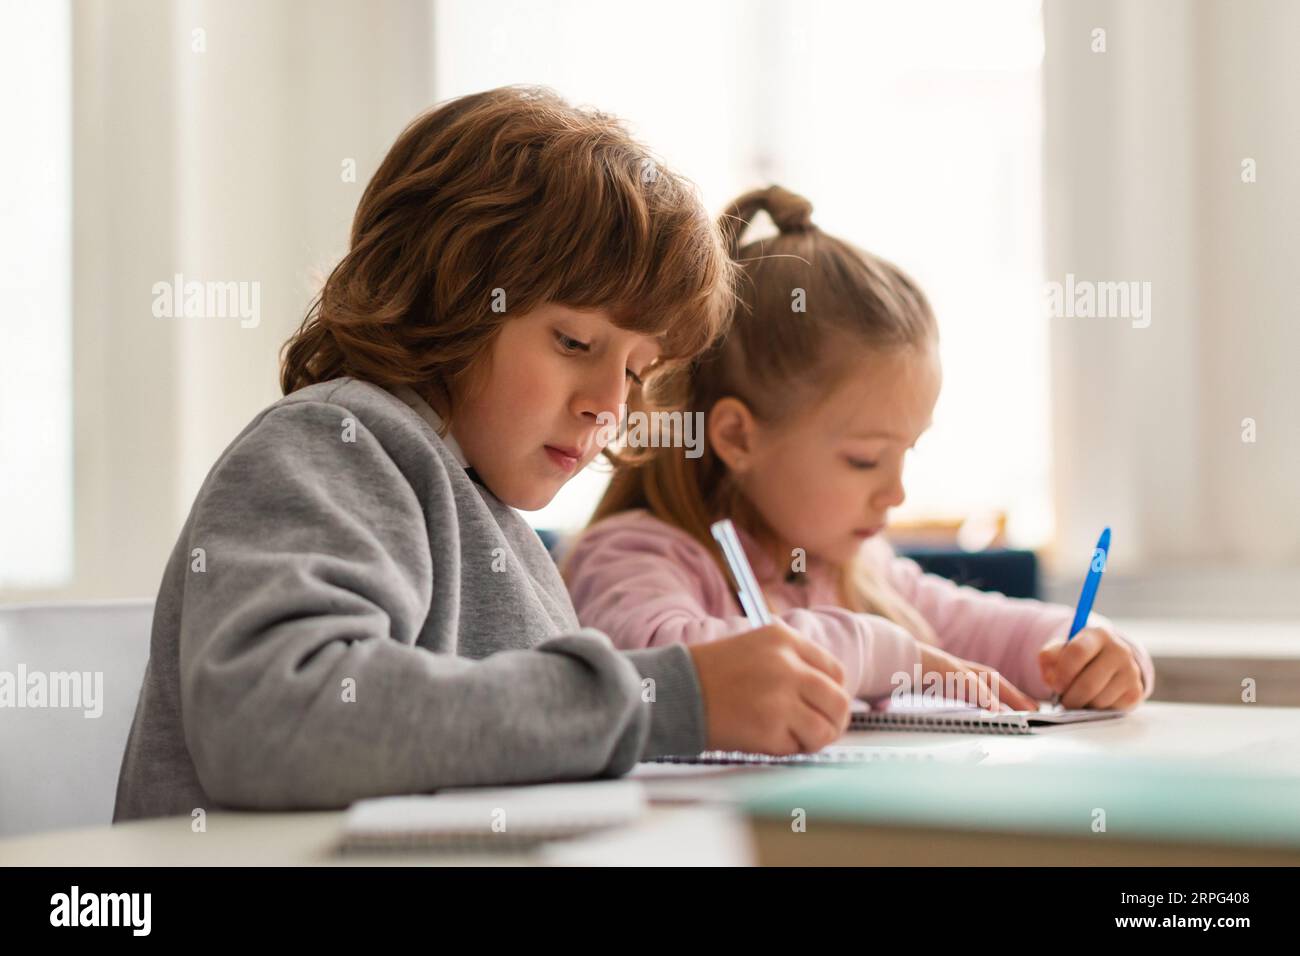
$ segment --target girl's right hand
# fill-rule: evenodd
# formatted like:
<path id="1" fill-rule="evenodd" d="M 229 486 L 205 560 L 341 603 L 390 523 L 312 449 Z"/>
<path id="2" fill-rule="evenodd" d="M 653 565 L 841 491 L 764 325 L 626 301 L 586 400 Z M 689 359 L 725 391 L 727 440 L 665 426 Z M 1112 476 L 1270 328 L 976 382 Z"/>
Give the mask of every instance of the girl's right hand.
<path id="1" fill-rule="evenodd" d="M 956 694 L 957 699 L 994 711 L 1007 708 L 999 705 L 1010 705 L 1010 709 L 1038 711 L 1038 703 L 1008 681 L 995 669 L 979 663 L 962 659 L 929 644 L 919 642 L 921 656 L 922 686 L 917 691 L 923 691 L 933 681 L 943 688 L 945 698 L 950 698 L 946 691 L 951 688 Z"/>
<path id="2" fill-rule="evenodd" d="M 816 751 L 836 741 L 848 726 L 851 699 L 843 687 L 844 673 L 841 664 L 821 647 L 807 640 L 781 621 L 770 625 L 726 638 L 689 646 L 703 695 L 707 729 L 707 748 L 783 755 Z"/>

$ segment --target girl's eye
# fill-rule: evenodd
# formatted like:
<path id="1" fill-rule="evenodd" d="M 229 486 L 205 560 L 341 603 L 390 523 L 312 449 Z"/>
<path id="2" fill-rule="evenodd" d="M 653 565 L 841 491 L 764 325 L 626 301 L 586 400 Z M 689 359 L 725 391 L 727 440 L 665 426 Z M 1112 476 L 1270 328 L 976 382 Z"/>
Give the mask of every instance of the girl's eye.
<path id="1" fill-rule="evenodd" d="M 635 385 L 639 386 L 643 385 L 642 379 L 630 369 L 626 369 L 627 374 Z"/>
<path id="2" fill-rule="evenodd" d="M 861 460 L 850 458 L 845 459 L 852 468 L 863 470 L 868 470 L 875 467 L 879 463 L 875 462 Z"/>

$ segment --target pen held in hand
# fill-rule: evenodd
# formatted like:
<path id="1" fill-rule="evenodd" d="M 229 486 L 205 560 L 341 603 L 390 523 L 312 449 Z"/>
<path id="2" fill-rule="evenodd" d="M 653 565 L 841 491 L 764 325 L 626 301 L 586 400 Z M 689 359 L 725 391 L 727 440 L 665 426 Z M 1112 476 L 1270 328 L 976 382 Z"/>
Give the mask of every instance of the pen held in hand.
<path id="1" fill-rule="evenodd" d="M 1085 627 L 1092 610 L 1095 598 L 1108 556 L 1112 530 L 1107 526 L 1101 534 L 1092 555 L 1089 567 L 1066 644 Z M 1052 699 L 1052 706 L 1060 706 L 1060 693 L 1056 692 Z"/>
<path id="2" fill-rule="evenodd" d="M 738 597 L 750 624 L 756 629 L 771 624 L 773 620 L 751 567 L 744 553 L 734 526 L 730 519 L 721 519 L 710 526 L 713 536 L 721 548 L 738 588 Z"/>

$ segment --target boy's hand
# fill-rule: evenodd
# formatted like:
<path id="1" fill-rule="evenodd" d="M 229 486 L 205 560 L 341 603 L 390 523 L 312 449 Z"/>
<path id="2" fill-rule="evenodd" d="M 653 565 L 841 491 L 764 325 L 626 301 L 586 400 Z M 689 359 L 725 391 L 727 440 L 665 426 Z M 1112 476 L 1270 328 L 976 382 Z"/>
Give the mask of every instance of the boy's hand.
<path id="1" fill-rule="evenodd" d="M 782 755 L 816 751 L 836 741 L 848 726 L 851 700 L 843 685 L 845 677 L 842 665 L 829 653 L 779 621 L 771 625 L 726 638 L 689 646 L 706 707 L 708 749 L 735 750 Z"/>
<path id="2" fill-rule="evenodd" d="M 1108 627 L 1086 627 L 1067 643 L 1063 635 L 1040 648 L 1038 658 L 1044 681 L 1061 696 L 1061 704 L 1068 709 L 1090 708 L 1127 710 L 1135 707 L 1143 698 L 1144 690 L 1140 665 L 1131 648 Z"/>

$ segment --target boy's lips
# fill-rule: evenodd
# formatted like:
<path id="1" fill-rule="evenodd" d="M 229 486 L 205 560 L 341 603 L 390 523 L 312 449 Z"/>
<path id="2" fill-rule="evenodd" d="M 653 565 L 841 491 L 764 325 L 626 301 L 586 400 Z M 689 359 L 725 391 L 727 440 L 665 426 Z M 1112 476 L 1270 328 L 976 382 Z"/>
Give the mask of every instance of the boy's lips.
<path id="1" fill-rule="evenodd" d="M 573 473 L 581 459 L 581 450 L 571 447 L 563 446 L 545 445 L 544 450 L 550 460 L 567 473 Z"/>
<path id="2" fill-rule="evenodd" d="M 862 538 L 869 538 L 879 533 L 883 530 L 884 526 L 883 524 L 871 528 L 861 529 L 855 529 L 853 533 L 856 536 Z"/>

